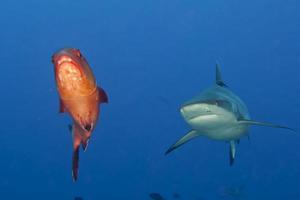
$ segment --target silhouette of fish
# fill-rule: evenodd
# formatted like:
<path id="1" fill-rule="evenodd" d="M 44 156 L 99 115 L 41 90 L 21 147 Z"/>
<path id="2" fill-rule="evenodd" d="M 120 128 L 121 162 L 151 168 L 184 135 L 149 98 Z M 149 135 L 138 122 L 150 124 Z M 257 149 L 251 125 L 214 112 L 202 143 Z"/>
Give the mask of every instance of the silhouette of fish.
<path id="1" fill-rule="evenodd" d="M 174 199 L 180 199 L 181 197 L 182 196 L 178 193 L 174 193 L 173 196 Z"/>
<path id="2" fill-rule="evenodd" d="M 230 197 L 228 198 L 241 199 L 244 195 L 245 191 L 245 187 L 244 185 L 240 185 L 238 186 L 224 186 L 220 188 L 219 189 L 218 193 L 220 194 L 218 195 L 224 198 L 226 198 Z"/>
<path id="3" fill-rule="evenodd" d="M 156 193 L 150 193 L 149 196 L 151 199 L 156 200 L 167 200 L 165 198 L 160 195 L 162 194 Z"/>

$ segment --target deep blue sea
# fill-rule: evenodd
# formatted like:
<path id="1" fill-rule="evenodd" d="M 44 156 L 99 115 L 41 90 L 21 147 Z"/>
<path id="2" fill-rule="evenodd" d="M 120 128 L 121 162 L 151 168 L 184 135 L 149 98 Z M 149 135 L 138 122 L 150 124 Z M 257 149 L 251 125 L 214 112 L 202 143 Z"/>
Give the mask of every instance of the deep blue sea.
<path id="1" fill-rule="evenodd" d="M 175 192 L 184 200 L 245 199 L 300 200 L 300 111 L 299 107 L 300 81 L 300 2 L 296 0 L 253 0 L 249 1 L 229 0 L 74 0 L 2 0 L 0 10 L 0 83 L 1 87 L 0 114 L 1 123 L 0 146 L 0 200 L 24 199 L 41 200 L 73 200 L 77 197 L 87 200 L 147 200 L 152 192 L 160 193 L 167 200 L 172 200 Z M 180 105 L 213 84 L 215 80 L 215 63 L 219 61 L 224 81 L 247 105 L 253 119 L 281 124 L 294 128 L 298 134 L 285 130 L 254 126 L 250 131 L 250 140 L 245 137 L 237 147 L 237 153 L 234 166 L 230 167 L 228 163 L 228 144 L 200 137 L 167 156 L 163 155 L 167 148 L 190 129 L 179 112 Z M 73 121 L 68 114 L 58 114 L 59 104 L 51 58 L 54 52 L 65 47 L 77 47 L 87 59 L 99 84 L 106 90 L 110 103 L 101 105 L 100 117 L 86 153 L 80 152 L 79 180 L 74 184 L 71 176 L 72 138 L 67 126 Z"/>

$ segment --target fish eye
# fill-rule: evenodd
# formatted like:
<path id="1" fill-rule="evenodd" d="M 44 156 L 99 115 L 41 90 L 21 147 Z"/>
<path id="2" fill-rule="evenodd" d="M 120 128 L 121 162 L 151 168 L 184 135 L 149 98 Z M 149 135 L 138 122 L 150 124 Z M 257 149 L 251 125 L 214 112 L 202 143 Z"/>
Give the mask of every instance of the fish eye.
<path id="1" fill-rule="evenodd" d="M 81 58 L 82 56 L 79 50 L 76 52 L 76 55 Z"/>
<path id="2" fill-rule="evenodd" d="M 51 58 L 52 63 L 55 63 L 55 60 L 53 55 Z"/>
<path id="3" fill-rule="evenodd" d="M 81 58 L 82 57 L 81 53 L 79 49 L 73 49 L 73 53 L 78 57 Z"/>

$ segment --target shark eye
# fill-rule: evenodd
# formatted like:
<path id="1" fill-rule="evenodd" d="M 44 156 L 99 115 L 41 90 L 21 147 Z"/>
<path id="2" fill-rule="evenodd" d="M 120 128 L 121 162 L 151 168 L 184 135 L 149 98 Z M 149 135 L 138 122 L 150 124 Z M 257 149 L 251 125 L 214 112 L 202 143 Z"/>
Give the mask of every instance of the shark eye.
<path id="1" fill-rule="evenodd" d="M 216 102 L 216 106 L 221 107 L 227 110 L 233 109 L 232 108 L 232 104 L 230 102 L 223 100 L 217 100 Z"/>

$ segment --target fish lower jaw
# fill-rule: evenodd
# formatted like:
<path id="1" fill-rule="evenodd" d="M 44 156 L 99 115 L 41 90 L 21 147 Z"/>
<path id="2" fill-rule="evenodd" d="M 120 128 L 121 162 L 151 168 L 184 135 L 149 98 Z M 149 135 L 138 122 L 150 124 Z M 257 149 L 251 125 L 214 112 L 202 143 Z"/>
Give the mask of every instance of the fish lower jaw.
<path id="1" fill-rule="evenodd" d="M 203 129 L 201 130 L 197 129 L 198 132 L 202 135 L 214 140 L 229 141 L 233 140 L 237 140 L 246 135 L 247 131 L 247 127 L 246 126 L 244 127 L 225 127 L 217 129 L 213 129 L 207 130 L 209 129 L 203 130 Z"/>

